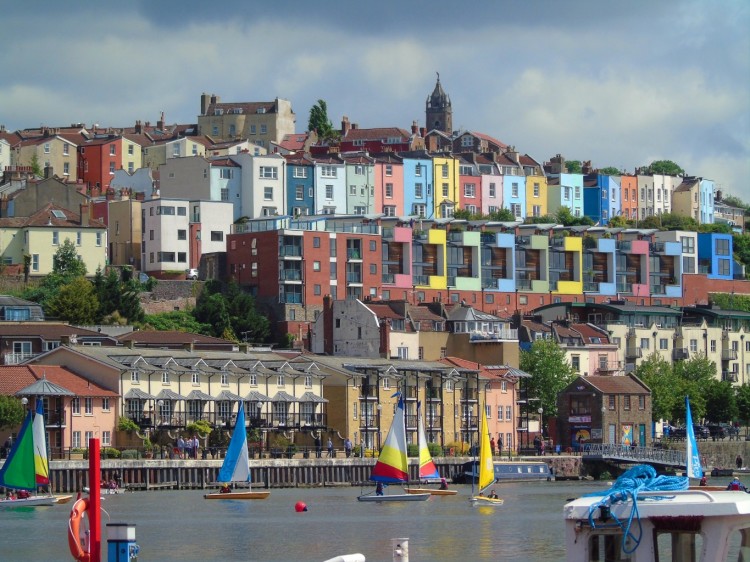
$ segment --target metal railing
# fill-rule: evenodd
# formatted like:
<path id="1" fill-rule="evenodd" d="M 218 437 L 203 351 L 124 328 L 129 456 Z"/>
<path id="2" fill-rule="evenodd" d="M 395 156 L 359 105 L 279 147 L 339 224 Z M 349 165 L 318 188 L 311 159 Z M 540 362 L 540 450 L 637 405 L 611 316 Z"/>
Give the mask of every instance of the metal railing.
<path id="1" fill-rule="evenodd" d="M 583 457 L 607 458 L 637 462 L 645 462 L 675 466 L 685 466 L 685 452 L 677 450 L 658 448 L 636 447 L 620 444 L 594 444 L 583 444 Z"/>

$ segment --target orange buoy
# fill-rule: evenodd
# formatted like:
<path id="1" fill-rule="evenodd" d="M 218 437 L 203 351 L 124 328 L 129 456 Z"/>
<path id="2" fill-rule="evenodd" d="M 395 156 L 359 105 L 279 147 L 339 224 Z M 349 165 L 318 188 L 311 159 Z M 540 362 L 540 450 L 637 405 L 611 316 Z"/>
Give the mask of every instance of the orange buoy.
<path id="1" fill-rule="evenodd" d="M 69 548 L 72 556 L 79 562 L 90 562 L 90 554 L 83 543 L 80 533 L 82 520 L 86 513 L 89 503 L 88 498 L 79 498 L 73 505 L 71 510 L 69 522 L 68 536 Z"/>
<path id="2" fill-rule="evenodd" d="M 302 501 L 298 501 L 295 505 L 295 511 L 299 513 L 300 512 L 304 512 L 308 511 L 307 505 L 303 502 Z"/>

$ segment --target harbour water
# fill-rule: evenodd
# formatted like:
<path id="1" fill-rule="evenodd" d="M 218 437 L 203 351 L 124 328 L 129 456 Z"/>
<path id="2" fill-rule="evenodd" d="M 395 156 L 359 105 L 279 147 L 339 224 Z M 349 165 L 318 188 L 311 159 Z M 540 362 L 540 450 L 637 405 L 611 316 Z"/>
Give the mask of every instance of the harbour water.
<path id="1" fill-rule="evenodd" d="M 495 488 L 506 503 L 500 507 L 473 507 L 469 504 L 470 486 L 458 486 L 459 495 L 446 497 L 432 497 L 426 502 L 388 503 L 363 503 L 355 501 L 360 488 L 274 489 L 266 501 L 206 501 L 200 491 L 135 492 L 103 497 L 104 521 L 135 524 L 140 553 L 139 562 L 162 561 L 189 561 L 320 562 L 340 554 L 359 552 L 365 555 L 368 562 L 390 562 L 392 558 L 391 538 L 408 537 L 411 562 L 523 561 L 546 562 L 565 560 L 562 509 L 567 499 L 592 491 L 606 489 L 606 482 L 543 482 L 532 484 L 504 484 Z M 4 561 L 70 561 L 66 537 L 69 504 L 46 508 L 1 511 L 0 559 Z M 293 507 L 300 500 L 308 505 L 308 512 L 297 513 Z M 103 557 L 106 561 L 106 531 L 103 531 Z"/>

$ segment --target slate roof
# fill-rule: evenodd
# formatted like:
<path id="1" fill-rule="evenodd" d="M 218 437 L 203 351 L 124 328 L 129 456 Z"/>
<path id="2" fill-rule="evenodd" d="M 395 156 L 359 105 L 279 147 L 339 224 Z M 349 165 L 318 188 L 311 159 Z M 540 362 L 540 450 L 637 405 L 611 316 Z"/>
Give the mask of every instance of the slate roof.
<path id="1" fill-rule="evenodd" d="M 77 228 L 106 228 L 103 222 L 96 219 L 90 218 L 87 225 L 81 225 L 80 214 L 74 212 L 63 208 L 53 203 L 49 203 L 28 217 L 6 217 L 0 218 L 0 227 L 17 228 L 32 227 Z M 59 218 L 55 216 L 52 211 L 60 211 L 64 214 L 65 218 Z"/>
<path id="2" fill-rule="evenodd" d="M 78 396 L 89 397 L 116 397 L 117 393 L 100 386 L 93 382 L 61 366 L 47 365 L 16 365 L 14 366 L 0 366 L 0 394 L 13 395 L 22 389 L 44 379 L 69 391 Z"/>
<path id="3" fill-rule="evenodd" d="M 356 128 L 350 128 L 341 138 L 342 141 L 352 141 L 356 140 L 369 141 L 380 141 L 395 137 L 399 138 L 404 142 L 408 142 L 412 135 L 406 130 L 396 127 L 371 128 L 367 129 L 358 127 Z"/>

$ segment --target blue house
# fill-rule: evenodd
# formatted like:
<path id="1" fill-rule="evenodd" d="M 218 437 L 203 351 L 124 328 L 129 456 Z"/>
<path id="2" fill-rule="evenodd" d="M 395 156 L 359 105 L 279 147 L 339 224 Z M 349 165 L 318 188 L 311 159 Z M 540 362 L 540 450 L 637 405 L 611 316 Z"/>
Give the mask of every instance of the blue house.
<path id="1" fill-rule="evenodd" d="M 287 184 L 286 188 L 287 194 L 286 200 L 287 204 L 286 214 L 293 216 L 311 215 L 315 213 L 314 187 L 315 175 L 314 161 L 305 154 L 296 153 L 285 156 L 287 164 Z"/>
<path id="2" fill-rule="evenodd" d="M 720 279 L 729 280 L 733 279 L 733 242 L 732 235 L 728 234 L 714 233 L 698 233 L 698 273 L 707 274 L 709 279 Z"/>
<path id="3" fill-rule="evenodd" d="M 412 215 L 427 218 L 433 218 L 434 212 L 433 167 L 431 157 L 425 152 L 406 152 L 399 155 L 403 157 L 404 207 L 404 213 L 408 216 Z"/>

